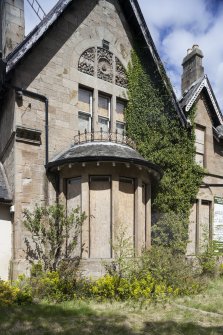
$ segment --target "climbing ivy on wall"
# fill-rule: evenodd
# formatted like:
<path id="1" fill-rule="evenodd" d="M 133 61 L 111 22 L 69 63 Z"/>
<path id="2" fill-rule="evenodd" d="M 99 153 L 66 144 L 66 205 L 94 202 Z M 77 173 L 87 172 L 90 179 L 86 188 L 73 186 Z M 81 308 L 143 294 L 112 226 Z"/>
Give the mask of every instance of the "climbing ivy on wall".
<path id="1" fill-rule="evenodd" d="M 145 70 L 136 52 L 132 52 L 132 58 L 131 63 L 128 68 L 128 86 L 129 102 L 125 114 L 128 135 L 135 141 L 139 152 L 147 159 L 157 164 L 163 169 L 164 173 L 163 177 L 158 186 L 153 203 L 153 208 L 163 213 L 174 212 L 185 218 L 189 216 L 189 211 L 198 191 L 199 186 L 202 180 L 202 170 L 199 166 L 195 164 L 194 127 L 190 130 L 183 127 L 175 110 L 167 87 L 164 84 L 155 82 L 153 77 Z M 193 108 L 188 116 L 193 122 L 195 110 Z"/>

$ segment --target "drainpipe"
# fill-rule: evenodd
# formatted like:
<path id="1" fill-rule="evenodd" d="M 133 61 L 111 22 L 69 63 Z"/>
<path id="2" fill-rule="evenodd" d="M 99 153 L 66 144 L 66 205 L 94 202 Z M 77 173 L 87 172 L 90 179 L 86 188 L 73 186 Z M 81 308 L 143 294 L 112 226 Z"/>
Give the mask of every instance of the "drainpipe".
<path id="1" fill-rule="evenodd" d="M 38 99 L 44 102 L 45 104 L 45 167 L 46 167 L 49 161 L 49 124 L 48 105 L 48 98 L 45 96 L 28 90 L 21 88 L 13 86 L 13 87 L 17 93 L 17 94 L 21 94 L 35 99 Z"/>

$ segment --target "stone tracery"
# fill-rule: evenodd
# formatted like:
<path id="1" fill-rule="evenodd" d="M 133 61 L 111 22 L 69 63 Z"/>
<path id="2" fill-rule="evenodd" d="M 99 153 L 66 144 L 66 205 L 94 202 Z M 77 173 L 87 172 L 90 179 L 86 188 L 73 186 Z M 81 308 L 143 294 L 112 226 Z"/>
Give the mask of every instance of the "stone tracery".
<path id="1" fill-rule="evenodd" d="M 92 76 L 97 76 L 98 78 L 108 82 L 113 83 L 117 85 L 122 87 L 127 88 L 127 76 L 126 71 L 120 60 L 110 51 L 101 47 L 91 47 L 83 52 L 79 59 L 78 68 L 79 71 Z"/>

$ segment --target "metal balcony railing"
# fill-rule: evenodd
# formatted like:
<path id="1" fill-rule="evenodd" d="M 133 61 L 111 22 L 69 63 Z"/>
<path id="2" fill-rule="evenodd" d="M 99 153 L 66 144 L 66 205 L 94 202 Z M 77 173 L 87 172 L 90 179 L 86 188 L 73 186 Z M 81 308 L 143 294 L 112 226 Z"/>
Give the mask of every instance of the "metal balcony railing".
<path id="1" fill-rule="evenodd" d="M 74 136 L 74 145 L 90 142 L 111 142 L 115 143 L 128 145 L 134 149 L 136 149 L 136 146 L 133 140 L 126 136 L 125 130 L 121 133 L 119 133 L 116 129 L 116 132 L 106 132 L 102 130 L 102 127 L 100 131 L 97 131 L 87 132 L 86 128 L 84 133 L 82 133 L 78 132 L 78 135 Z"/>

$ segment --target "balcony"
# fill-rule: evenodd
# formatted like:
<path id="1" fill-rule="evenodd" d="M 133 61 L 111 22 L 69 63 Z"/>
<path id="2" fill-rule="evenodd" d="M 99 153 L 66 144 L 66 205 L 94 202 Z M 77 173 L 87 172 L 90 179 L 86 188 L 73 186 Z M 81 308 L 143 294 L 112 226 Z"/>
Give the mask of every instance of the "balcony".
<path id="1" fill-rule="evenodd" d="M 102 130 L 98 131 L 87 132 L 87 130 L 83 133 L 78 132 L 78 135 L 74 136 L 74 145 L 78 145 L 83 143 L 92 142 L 112 142 L 114 143 L 127 145 L 132 148 L 136 150 L 136 145 L 133 140 L 126 136 L 125 130 L 121 133 L 117 131 L 115 132 L 106 132 L 101 129 Z"/>

